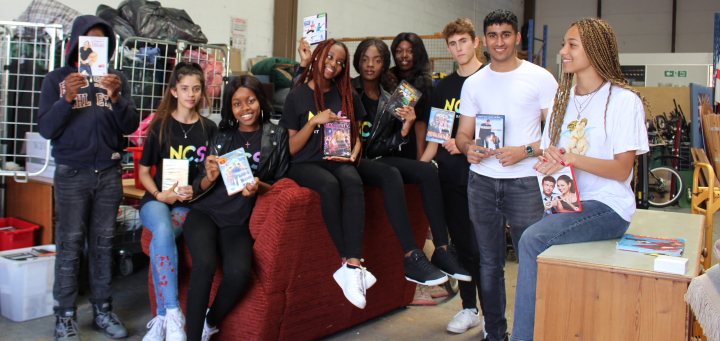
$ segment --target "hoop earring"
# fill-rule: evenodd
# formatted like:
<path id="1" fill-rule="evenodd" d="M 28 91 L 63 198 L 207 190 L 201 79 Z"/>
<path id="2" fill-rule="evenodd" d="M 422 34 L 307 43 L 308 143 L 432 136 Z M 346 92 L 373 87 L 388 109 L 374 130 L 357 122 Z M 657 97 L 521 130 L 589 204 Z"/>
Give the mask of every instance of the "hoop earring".
<path id="1" fill-rule="evenodd" d="M 261 112 L 261 122 L 264 121 L 264 113 L 262 109 Z"/>

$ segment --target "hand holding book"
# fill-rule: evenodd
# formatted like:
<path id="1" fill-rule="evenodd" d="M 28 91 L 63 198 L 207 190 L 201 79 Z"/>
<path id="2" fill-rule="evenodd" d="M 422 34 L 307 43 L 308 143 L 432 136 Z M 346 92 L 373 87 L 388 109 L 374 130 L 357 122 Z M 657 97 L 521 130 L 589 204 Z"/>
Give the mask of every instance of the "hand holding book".
<path id="1" fill-rule="evenodd" d="M 544 174 L 549 175 L 553 174 L 570 165 L 565 155 L 565 149 L 563 148 L 558 149 L 554 146 L 550 146 L 544 150 L 543 155 L 538 156 L 539 162 L 535 164 L 533 168 L 538 172 Z"/>
<path id="2" fill-rule="evenodd" d="M 307 123 L 313 125 L 320 125 L 341 120 L 341 117 L 337 116 L 331 109 L 327 109 L 312 117 Z"/>
<path id="3" fill-rule="evenodd" d="M 402 118 L 403 122 L 401 133 L 403 137 L 407 137 L 410 132 L 414 127 L 414 122 L 416 118 L 415 108 L 406 105 L 401 108 L 397 109 L 397 114 Z"/>

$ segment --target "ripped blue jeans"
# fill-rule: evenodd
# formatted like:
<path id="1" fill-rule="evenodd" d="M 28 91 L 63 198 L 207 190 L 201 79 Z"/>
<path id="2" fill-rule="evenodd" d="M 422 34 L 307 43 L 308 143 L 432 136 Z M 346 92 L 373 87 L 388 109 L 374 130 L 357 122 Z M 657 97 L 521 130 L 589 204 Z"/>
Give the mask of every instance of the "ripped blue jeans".
<path id="1" fill-rule="evenodd" d="M 58 165 L 55 172 L 54 187 L 56 218 L 56 245 L 55 278 L 53 290 L 55 314 L 61 314 L 66 311 L 76 309 L 75 301 L 78 293 L 78 276 L 84 248 L 87 240 L 90 284 L 93 293 L 92 304 L 98 304 L 111 301 L 112 292 L 111 285 L 113 256 L 113 243 L 118 209 L 123 196 L 120 164 L 98 172 L 64 165 Z"/>

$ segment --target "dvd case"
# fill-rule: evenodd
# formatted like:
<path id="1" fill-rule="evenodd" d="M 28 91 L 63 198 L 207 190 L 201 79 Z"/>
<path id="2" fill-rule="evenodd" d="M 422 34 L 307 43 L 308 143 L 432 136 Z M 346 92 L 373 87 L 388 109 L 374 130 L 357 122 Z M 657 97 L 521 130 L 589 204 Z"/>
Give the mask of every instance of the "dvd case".
<path id="1" fill-rule="evenodd" d="M 484 147 L 490 150 L 498 149 L 504 147 L 505 115 L 486 115 L 478 114 L 476 117 L 476 129 L 475 131 L 476 145 Z"/>
<path id="2" fill-rule="evenodd" d="M 226 187 L 229 196 L 241 191 L 249 184 L 254 182 L 254 177 L 252 172 L 245 152 L 243 148 L 239 148 L 235 150 L 218 157 L 217 161 L 220 169 L 220 172 Z"/>
<path id="3" fill-rule="evenodd" d="M 108 37 L 80 36 L 78 46 L 78 72 L 87 77 L 96 76 L 104 76 L 107 74 L 108 58 Z"/>
<path id="4" fill-rule="evenodd" d="M 426 140 L 432 142 L 440 143 L 441 144 L 450 139 L 454 124 L 455 112 L 432 107 L 430 111 Z"/>
<path id="5" fill-rule="evenodd" d="M 323 41 L 327 40 L 327 13 L 321 13 L 316 15 L 311 16 L 303 18 L 303 37 L 312 45 L 317 44 Z"/>
<path id="6" fill-rule="evenodd" d="M 396 111 L 405 106 L 415 107 L 422 94 L 405 80 L 403 80 L 398 86 L 385 106 L 384 110 L 389 112 L 396 118 L 404 122 L 404 119 Z"/>
<path id="7" fill-rule="evenodd" d="M 681 256 L 684 249 L 685 239 L 664 238 L 643 236 L 639 235 L 625 234 L 618 244 L 617 247 L 618 250 L 631 251 L 654 254 L 661 254 L 673 256 Z"/>
<path id="8" fill-rule="evenodd" d="M 582 203 L 574 171 L 574 167 L 570 165 L 551 175 L 546 175 L 538 172 L 537 176 L 545 211 L 546 214 L 567 213 L 571 213 L 582 212 Z"/>
<path id="9" fill-rule="evenodd" d="M 324 125 L 324 155 L 327 157 L 351 157 L 352 153 L 351 140 L 351 120 L 343 119 L 336 122 L 329 122 Z"/>
<path id="10" fill-rule="evenodd" d="M 177 186 L 174 191 L 177 193 L 179 187 L 188 186 L 189 163 L 189 159 L 169 159 L 165 158 L 162 163 L 162 184 L 161 191 L 165 191 L 173 187 L 177 182 Z"/>

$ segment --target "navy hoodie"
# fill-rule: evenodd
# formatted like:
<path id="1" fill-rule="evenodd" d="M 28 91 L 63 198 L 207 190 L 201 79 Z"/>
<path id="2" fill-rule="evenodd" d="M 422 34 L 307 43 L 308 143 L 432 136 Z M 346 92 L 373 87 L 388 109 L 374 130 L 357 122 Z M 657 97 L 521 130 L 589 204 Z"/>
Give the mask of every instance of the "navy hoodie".
<path id="1" fill-rule="evenodd" d="M 99 82 L 91 81 L 88 87 L 79 89 L 75 99 L 71 104 L 65 99 L 64 80 L 69 74 L 78 72 L 77 59 L 79 36 L 85 35 L 93 26 L 102 26 L 109 37 L 108 56 L 113 56 L 116 40 L 111 26 L 97 16 L 85 15 L 77 18 L 73 24 L 66 65 L 47 74 L 43 82 L 39 110 L 38 126 L 41 136 L 52 141 L 52 154 L 56 163 L 73 167 L 99 171 L 119 164 L 123 147 L 123 136 L 134 132 L 139 126 L 139 115 L 131 95 L 131 88 L 124 74 L 118 71 L 108 68 L 108 72 L 119 76 L 122 81 L 121 93 L 116 103 L 112 103 L 106 91 Z"/>

